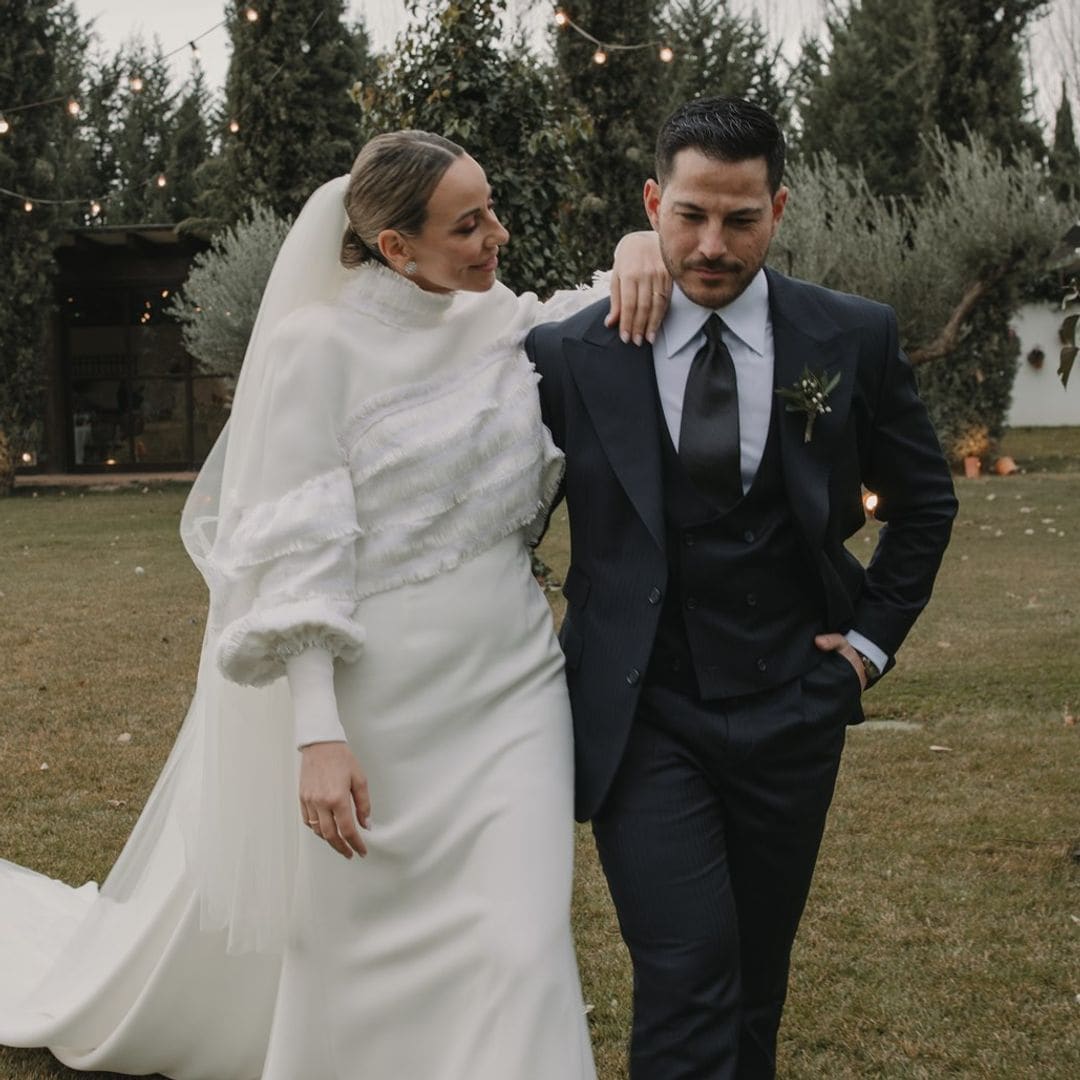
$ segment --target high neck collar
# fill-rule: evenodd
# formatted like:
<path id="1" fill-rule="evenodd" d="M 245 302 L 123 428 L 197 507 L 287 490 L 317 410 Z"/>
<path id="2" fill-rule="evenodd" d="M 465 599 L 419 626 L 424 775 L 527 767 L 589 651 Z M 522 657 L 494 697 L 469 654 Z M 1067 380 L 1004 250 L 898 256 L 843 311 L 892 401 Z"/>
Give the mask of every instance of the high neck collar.
<path id="1" fill-rule="evenodd" d="M 457 293 L 438 293 L 424 290 L 404 276 L 378 262 L 368 262 L 352 271 L 341 291 L 341 299 L 349 306 L 390 325 L 408 328 L 431 326 L 442 320 L 454 305 Z"/>

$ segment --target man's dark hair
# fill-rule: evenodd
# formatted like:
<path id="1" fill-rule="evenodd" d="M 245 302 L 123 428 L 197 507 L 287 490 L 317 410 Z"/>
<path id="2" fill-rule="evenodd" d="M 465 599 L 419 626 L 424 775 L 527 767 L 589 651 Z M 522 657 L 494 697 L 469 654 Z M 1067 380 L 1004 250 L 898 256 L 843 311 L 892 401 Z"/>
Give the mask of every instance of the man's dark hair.
<path id="1" fill-rule="evenodd" d="M 662 124 L 656 142 L 656 165 L 657 179 L 662 186 L 671 174 L 676 155 L 683 149 L 695 149 L 707 156 L 721 161 L 734 163 L 761 157 L 765 159 L 770 190 L 774 195 L 781 185 L 785 156 L 785 140 L 776 120 L 763 108 L 745 100 L 736 98 L 704 98 L 685 103 L 675 110 Z"/>

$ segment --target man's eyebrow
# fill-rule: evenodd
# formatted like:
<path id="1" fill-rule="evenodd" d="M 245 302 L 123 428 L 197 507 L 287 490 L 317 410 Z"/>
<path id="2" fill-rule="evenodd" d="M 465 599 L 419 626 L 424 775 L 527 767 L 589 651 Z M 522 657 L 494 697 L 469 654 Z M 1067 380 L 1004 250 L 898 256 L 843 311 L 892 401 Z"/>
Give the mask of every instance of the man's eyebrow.
<path id="1" fill-rule="evenodd" d="M 729 212 L 726 216 L 751 215 L 760 216 L 763 212 L 761 207 L 752 205 L 743 207 L 739 207 Z M 677 209 L 690 210 L 701 213 L 707 212 L 700 206 L 692 202 L 684 200 L 677 200 L 673 203 L 673 207 Z"/>

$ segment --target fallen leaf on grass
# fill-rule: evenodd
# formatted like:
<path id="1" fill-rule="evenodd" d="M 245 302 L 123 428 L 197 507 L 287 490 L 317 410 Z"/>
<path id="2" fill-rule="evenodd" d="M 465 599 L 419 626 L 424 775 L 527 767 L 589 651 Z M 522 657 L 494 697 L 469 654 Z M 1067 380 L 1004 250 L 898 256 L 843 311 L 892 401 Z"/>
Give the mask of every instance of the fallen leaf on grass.
<path id="1" fill-rule="evenodd" d="M 39 771 L 48 771 L 50 766 L 46 763 L 42 763 L 39 768 Z"/>
<path id="2" fill-rule="evenodd" d="M 929 750 L 935 752 L 952 752 L 953 748 L 947 746 L 941 745 L 931 744 Z"/>
<path id="3" fill-rule="evenodd" d="M 121 734 L 117 738 L 117 742 L 122 744 L 126 744 L 130 742 L 132 738 L 132 734 L 126 732 Z"/>
<path id="4" fill-rule="evenodd" d="M 107 805 L 114 808 L 122 808 L 126 806 L 126 800 L 111 799 L 107 800 Z"/>

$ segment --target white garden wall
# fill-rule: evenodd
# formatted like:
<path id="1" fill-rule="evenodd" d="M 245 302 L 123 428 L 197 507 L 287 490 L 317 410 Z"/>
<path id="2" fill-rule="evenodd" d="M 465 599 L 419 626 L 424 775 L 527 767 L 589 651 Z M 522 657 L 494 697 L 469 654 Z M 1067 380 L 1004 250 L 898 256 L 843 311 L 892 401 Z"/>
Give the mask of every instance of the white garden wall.
<path id="1" fill-rule="evenodd" d="M 1011 323 L 1020 340 L 1021 351 L 1008 420 L 1009 426 L 1080 426 L 1080 362 L 1074 371 L 1068 389 L 1063 388 L 1057 373 L 1060 345 L 1058 334 L 1064 315 L 1059 305 L 1044 302 L 1024 305 Z M 1037 370 L 1028 362 L 1028 354 L 1038 347 L 1046 354 L 1042 368 Z"/>

